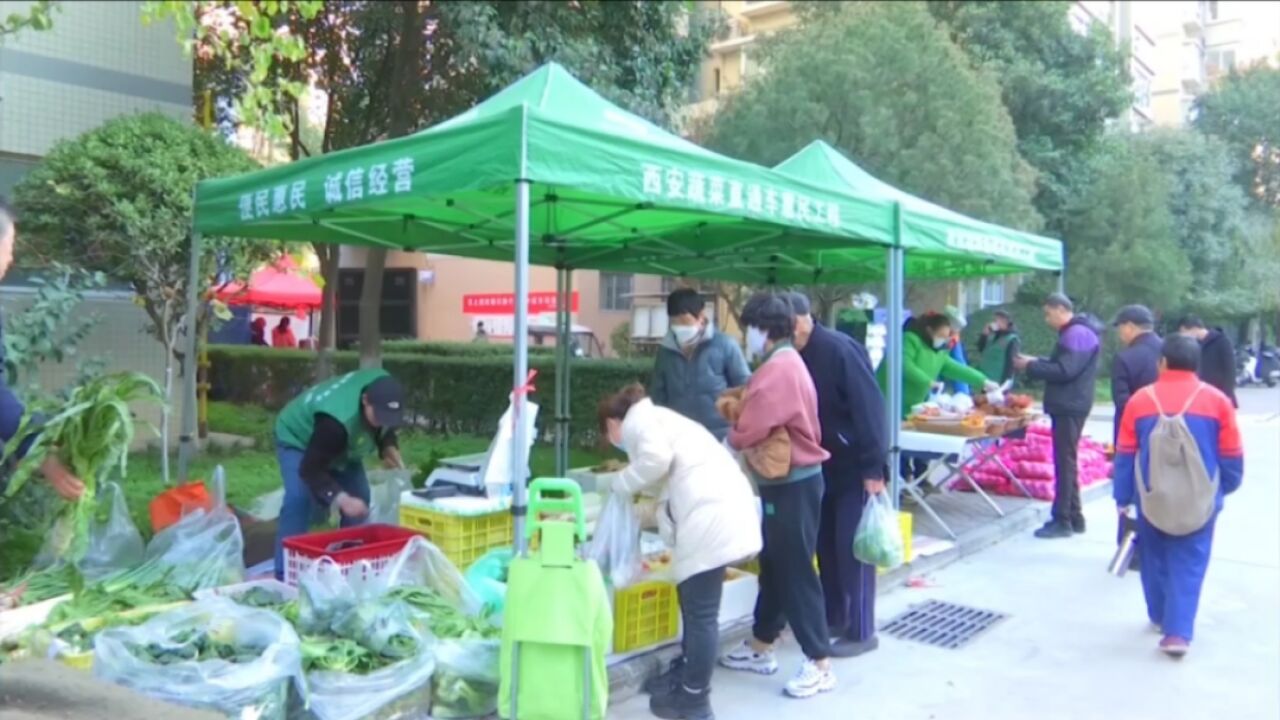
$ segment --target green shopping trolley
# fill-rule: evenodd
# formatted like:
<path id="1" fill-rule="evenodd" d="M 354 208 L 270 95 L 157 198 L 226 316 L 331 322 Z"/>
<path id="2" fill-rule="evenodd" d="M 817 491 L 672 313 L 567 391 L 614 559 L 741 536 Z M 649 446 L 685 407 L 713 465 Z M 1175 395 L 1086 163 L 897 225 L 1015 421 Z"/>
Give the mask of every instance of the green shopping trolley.
<path id="1" fill-rule="evenodd" d="M 613 623 L 608 593 L 597 564 L 579 556 L 578 547 L 587 540 L 581 488 L 570 479 L 536 479 L 529 487 L 527 539 L 537 541 L 537 548 L 513 559 L 509 569 L 500 664 L 499 715 L 508 720 L 604 720 L 608 702 L 608 677 L 606 660 Z M 574 521 L 543 519 L 545 513 L 572 514 Z"/>

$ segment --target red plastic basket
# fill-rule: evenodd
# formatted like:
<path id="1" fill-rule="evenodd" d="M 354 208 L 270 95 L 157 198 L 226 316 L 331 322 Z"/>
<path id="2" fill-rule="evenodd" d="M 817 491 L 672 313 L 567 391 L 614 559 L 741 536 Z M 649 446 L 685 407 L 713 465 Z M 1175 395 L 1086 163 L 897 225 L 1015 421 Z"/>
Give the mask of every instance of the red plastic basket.
<path id="1" fill-rule="evenodd" d="M 287 584 L 296 586 L 301 574 L 322 558 L 328 557 L 338 566 L 345 577 L 358 572 L 365 578 L 379 575 L 417 533 L 401 527 L 374 524 L 326 532 L 307 534 L 286 539 L 283 543 L 285 572 L 284 579 Z"/>

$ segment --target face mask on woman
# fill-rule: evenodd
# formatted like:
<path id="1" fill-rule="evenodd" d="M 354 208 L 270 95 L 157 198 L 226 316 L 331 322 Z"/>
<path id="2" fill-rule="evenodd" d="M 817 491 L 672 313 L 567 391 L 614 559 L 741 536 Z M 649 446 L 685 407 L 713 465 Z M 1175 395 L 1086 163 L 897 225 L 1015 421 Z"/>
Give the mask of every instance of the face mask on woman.
<path id="1" fill-rule="evenodd" d="M 949 339 L 947 336 L 942 338 L 934 338 L 933 345 L 935 349 L 943 349 L 948 343 Z"/>
<path id="2" fill-rule="evenodd" d="M 754 356 L 761 356 L 765 354 L 765 350 L 768 338 L 766 333 L 762 329 L 755 327 L 748 327 L 746 338 L 748 351 Z"/>
<path id="3" fill-rule="evenodd" d="M 679 325 L 671 327 L 677 344 L 684 346 L 688 345 L 696 339 L 702 329 L 696 325 Z"/>

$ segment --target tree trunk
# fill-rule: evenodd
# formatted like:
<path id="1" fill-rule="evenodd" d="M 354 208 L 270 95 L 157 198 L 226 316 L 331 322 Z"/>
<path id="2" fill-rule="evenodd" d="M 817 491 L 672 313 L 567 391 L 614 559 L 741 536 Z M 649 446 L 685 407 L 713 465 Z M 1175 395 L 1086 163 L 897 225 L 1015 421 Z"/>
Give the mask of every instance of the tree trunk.
<path id="1" fill-rule="evenodd" d="M 378 367 L 381 363 L 381 338 L 380 317 L 382 286 L 387 250 L 379 247 L 369 249 L 366 258 L 360 309 L 359 347 L 361 368 Z M 401 24 L 396 52 L 394 91 L 391 96 L 408 97 L 419 90 L 419 84 L 422 80 L 422 63 L 425 50 L 426 32 L 422 25 L 423 4 L 415 0 L 397 3 L 401 14 Z M 413 130 L 417 121 L 410 103 L 393 103 L 390 112 L 387 136 L 393 138 L 405 136 Z"/>
<path id="2" fill-rule="evenodd" d="M 382 283 L 385 266 L 386 252 L 385 248 L 371 248 L 367 251 L 359 313 L 359 351 L 361 368 L 375 368 L 381 366 L 381 336 L 380 319 Z"/>
<path id="3" fill-rule="evenodd" d="M 174 354 L 177 335 L 176 331 L 171 333 L 171 339 L 166 345 L 166 363 L 165 367 L 164 402 L 161 408 L 160 433 L 161 437 L 161 471 L 163 483 L 166 487 L 171 483 L 170 464 L 171 428 L 174 379 L 176 359 Z M 183 397 L 183 403 L 195 402 L 195 398 Z"/>
<path id="4" fill-rule="evenodd" d="M 333 375 L 332 353 L 336 348 L 336 333 L 338 309 L 337 294 L 341 247 L 329 244 L 316 244 L 315 248 L 319 259 L 324 285 L 323 289 L 318 344 L 317 380 L 327 379 Z"/>

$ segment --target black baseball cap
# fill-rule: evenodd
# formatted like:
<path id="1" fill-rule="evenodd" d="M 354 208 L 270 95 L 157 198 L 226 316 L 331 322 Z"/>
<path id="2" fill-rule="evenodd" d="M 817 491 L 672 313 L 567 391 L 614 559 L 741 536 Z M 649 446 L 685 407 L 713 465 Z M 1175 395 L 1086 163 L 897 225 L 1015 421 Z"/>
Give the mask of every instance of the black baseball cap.
<path id="1" fill-rule="evenodd" d="M 1120 309 L 1113 322 L 1113 326 L 1118 326 L 1124 324 L 1129 323 L 1142 327 L 1149 327 L 1155 325 L 1155 319 L 1151 310 L 1145 306 L 1136 304 L 1126 306 Z"/>
<path id="2" fill-rule="evenodd" d="M 404 426 L 404 392 L 401 383 L 391 376 L 382 376 L 365 388 L 364 394 L 372 407 L 375 421 L 379 428 L 394 429 Z"/>

